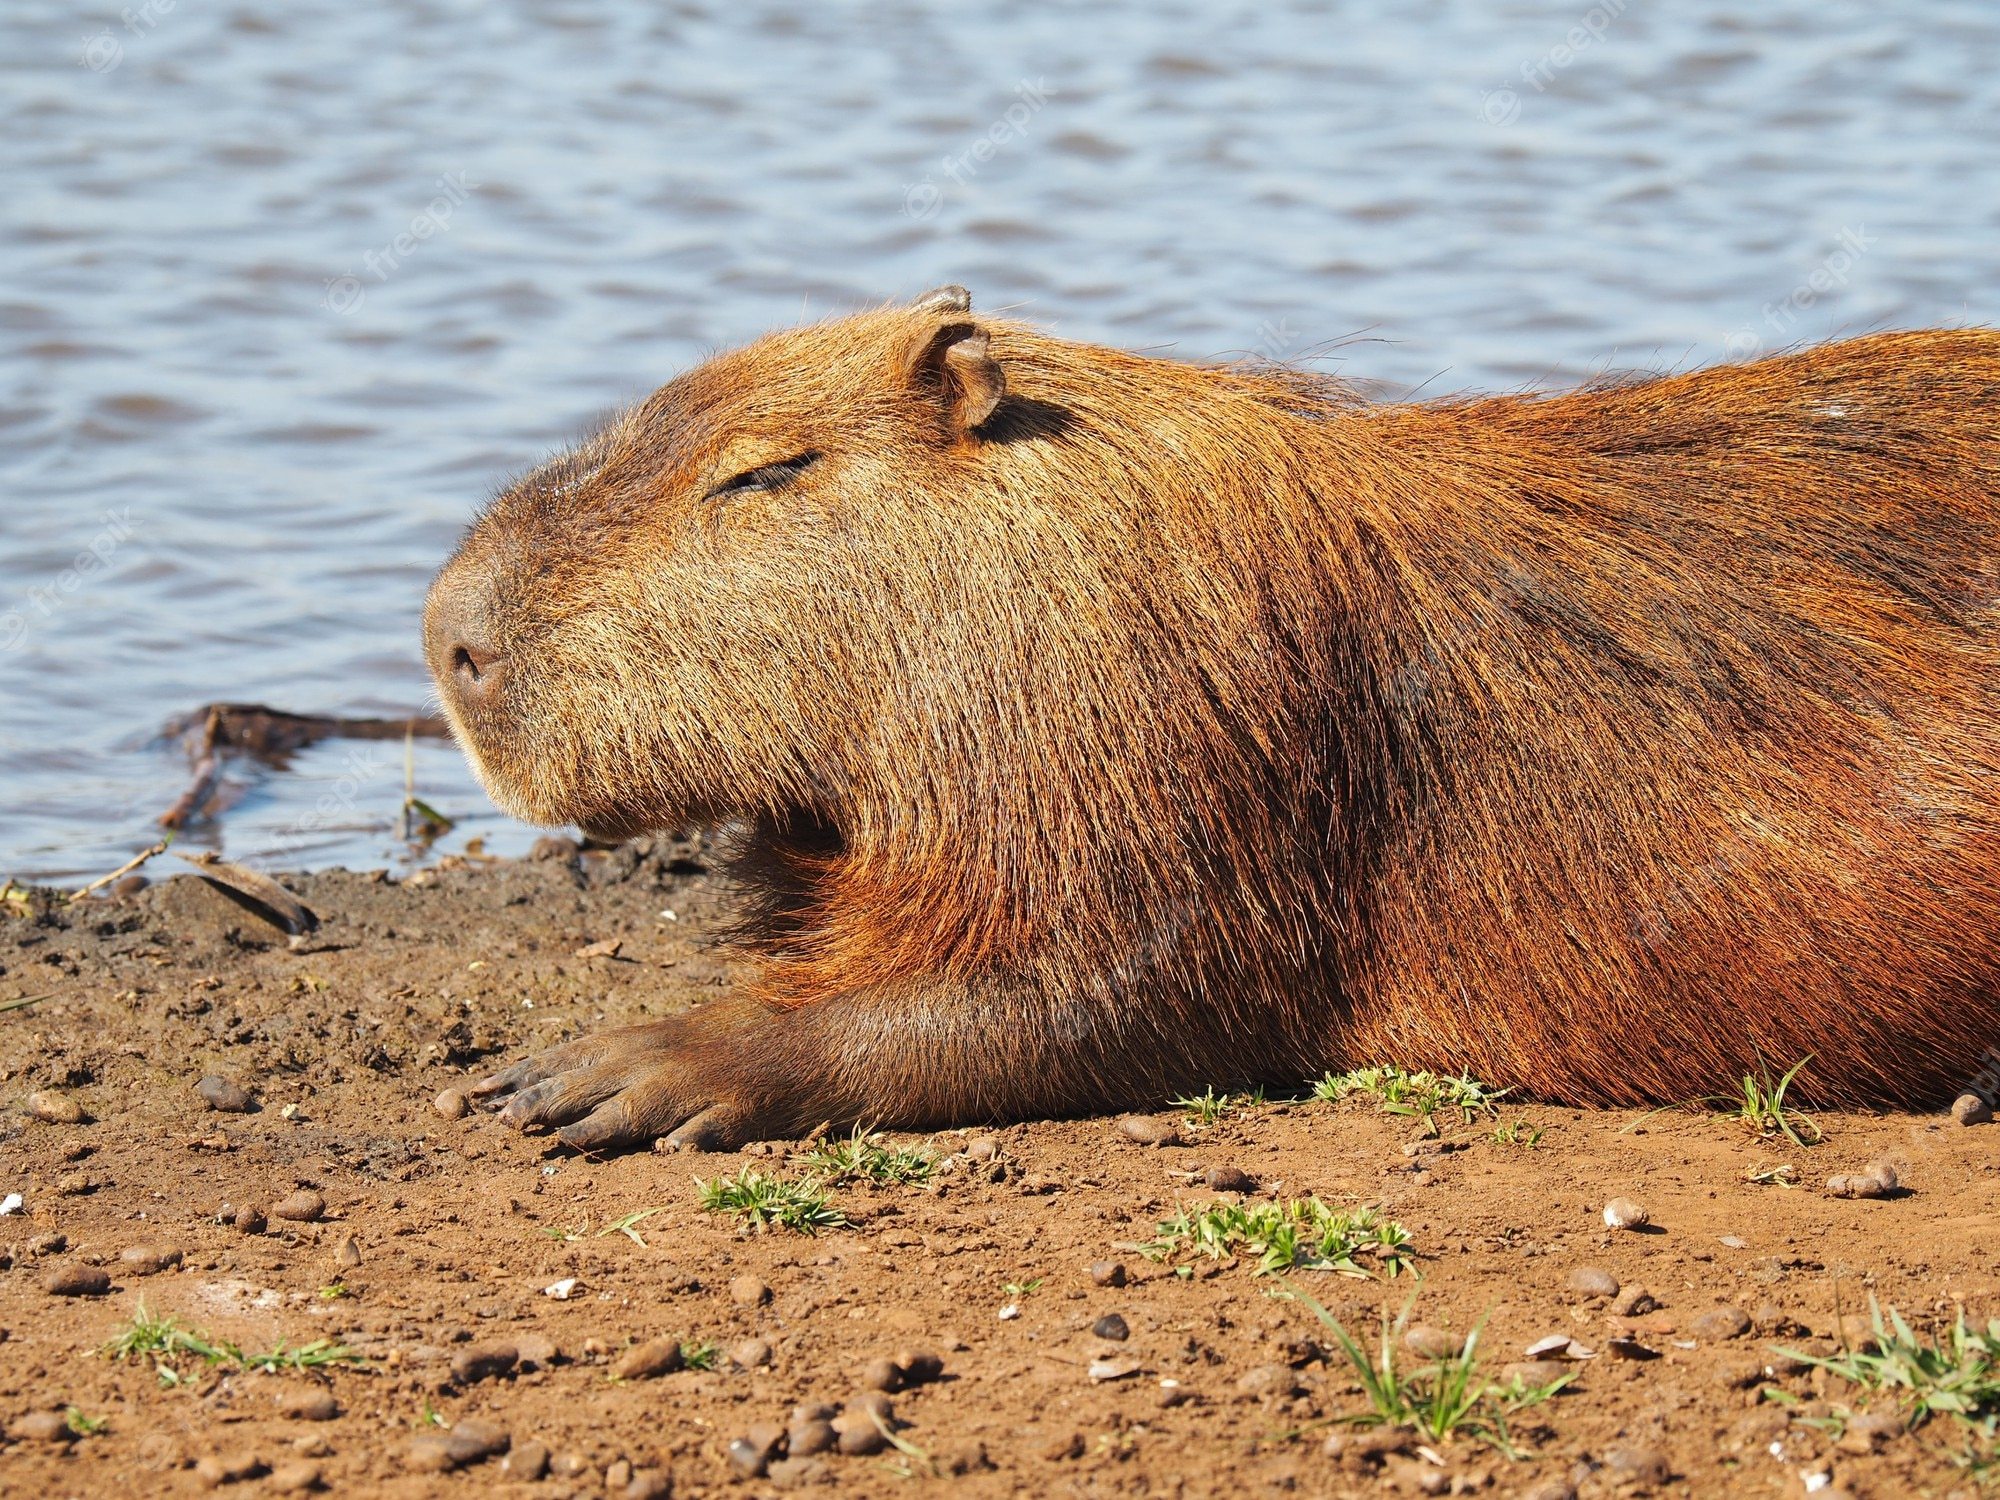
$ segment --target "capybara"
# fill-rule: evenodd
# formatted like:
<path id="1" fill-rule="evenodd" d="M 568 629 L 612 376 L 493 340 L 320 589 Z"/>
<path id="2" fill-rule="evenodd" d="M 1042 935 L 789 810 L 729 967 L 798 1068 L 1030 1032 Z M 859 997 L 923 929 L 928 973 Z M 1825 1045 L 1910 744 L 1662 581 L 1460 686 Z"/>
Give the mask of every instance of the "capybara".
<path id="1" fill-rule="evenodd" d="M 1571 392 L 1372 405 L 1335 380 L 1281 366 L 1196 366 L 1071 342 L 974 314 L 959 287 L 774 336 L 699 366 L 506 491 L 477 522 L 429 595 L 426 650 L 456 732 L 496 800 L 518 816 L 611 838 L 704 824 L 731 845 L 753 981 L 725 1001 L 565 1044 L 476 1085 L 507 1120 L 591 1149 L 651 1139 L 712 1146 L 846 1122 L 923 1127 L 1151 1105 L 1199 1087 L 1289 1082 L 1374 1060 L 1450 1071 L 1575 1104 L 1685 1101 L 1810 1056 L 1794 1095 L 1828 1104 L 1921 1104 L 1949 1098 L 2000 1034 L 2000 333 L 1885 333 L 1744 364 Z"/>

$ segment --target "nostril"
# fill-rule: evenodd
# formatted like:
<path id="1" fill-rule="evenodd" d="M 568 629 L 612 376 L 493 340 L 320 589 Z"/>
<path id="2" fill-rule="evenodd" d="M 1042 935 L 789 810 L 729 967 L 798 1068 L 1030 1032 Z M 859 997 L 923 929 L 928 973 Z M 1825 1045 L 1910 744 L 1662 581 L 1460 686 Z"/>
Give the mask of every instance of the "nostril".
<path id="1" fill-rule="evenodd" d="M 458 644 L 452 650 L 450 658 L 451 669 L 455 677 L 468 686 L 482 685 L 492 673 L 497 659 L 496 654 L 467 644 Z"/>

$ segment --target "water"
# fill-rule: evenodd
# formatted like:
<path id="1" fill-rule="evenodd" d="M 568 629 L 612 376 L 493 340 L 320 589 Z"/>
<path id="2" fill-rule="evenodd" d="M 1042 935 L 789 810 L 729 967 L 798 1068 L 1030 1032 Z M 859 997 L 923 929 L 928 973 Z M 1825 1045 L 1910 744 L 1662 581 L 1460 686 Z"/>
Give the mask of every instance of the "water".
<path id="1" fill-rule="evenodd" d="M 424 584 L 492 488 L 706 352 L 779 324 L 952 281 L 1073 336 L 1204 357 L 1260 352 L 1431 392 L 1569 381 L 1608 369 L 1690 366 L 1847 331 L 1992 319 L 2000 222 L 2000 12 L 1980 3 L 1890 9 L 1834 3 L 1340 6 L 1174 3 L 1021 6 L 680 3 L 145 4 L 123 11 L 9 0 L 0 32 L 0 875 L 72 879 L 105 871 L 148 842 L 188 775 L 164 721 L 219 697 L 316 712 L 407 714 L 428 699 L 416 634 Z M 284 773 L 241 772 L 238 804 L 191 839 L 284 866 L 388 861 L 406 773 L 399 744 L 318 746 Z M 447 746 L 418 747 L 417 791 L 498 850 L 530 836 L 494 813 Z"/>

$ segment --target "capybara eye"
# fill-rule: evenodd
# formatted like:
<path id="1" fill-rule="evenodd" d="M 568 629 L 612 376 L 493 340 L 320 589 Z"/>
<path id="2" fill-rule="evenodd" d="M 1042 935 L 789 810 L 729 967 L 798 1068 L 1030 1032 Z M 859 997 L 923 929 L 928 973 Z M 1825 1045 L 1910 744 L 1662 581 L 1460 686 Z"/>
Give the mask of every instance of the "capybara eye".
<path id="1" fill-rule="evenodd" d="M 718 485 L 709 492 L 709 499 L 728 493 L 772 490 L 780 487 L 818 460 L 820 454 L 808 453 L 780 462 L 763 465 L 743 472 Z"/>

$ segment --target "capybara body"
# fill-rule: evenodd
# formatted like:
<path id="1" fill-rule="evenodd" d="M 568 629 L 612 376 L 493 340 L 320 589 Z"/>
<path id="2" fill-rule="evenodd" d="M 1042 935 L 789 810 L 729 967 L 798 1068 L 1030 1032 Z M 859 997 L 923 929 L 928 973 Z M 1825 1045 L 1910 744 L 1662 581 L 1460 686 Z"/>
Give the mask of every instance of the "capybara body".
<path id="1" fill-rule="evenodd" d="M 917 302 L 772 336 L 699 367 L 503 494 L 433 586 L 426 645 L 454 725 L 494 796 L 520 816 L 613 836 L 703 823 L 728 830 L 757 978 L 745 993 L 648 1026 L 583 1038 L 481 1084 L 510 1120 L 591 1148 L 667 1134 L 694 1145 L 849 1122 L 926 1126 L 1151 1104 L 1208 1084 L 1284 1083 L 1376 1060 L 1451 1071 L 1572 1103 L 1682 1102 L 1811 1055 L 1795 1091 L 1818 1102 L 1918 1104 L 1951 1097 L 2000 1035 L 2000 335 L 1981 331 L 1884 334 L 1737 366 L 1556 395 L 1368 405 L 1336 382 L 1282 367 L 1203 367 L 1082 345 L 976 315 L 949 287 Z"/>

